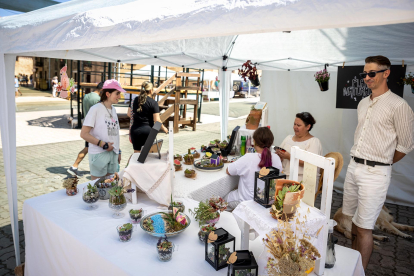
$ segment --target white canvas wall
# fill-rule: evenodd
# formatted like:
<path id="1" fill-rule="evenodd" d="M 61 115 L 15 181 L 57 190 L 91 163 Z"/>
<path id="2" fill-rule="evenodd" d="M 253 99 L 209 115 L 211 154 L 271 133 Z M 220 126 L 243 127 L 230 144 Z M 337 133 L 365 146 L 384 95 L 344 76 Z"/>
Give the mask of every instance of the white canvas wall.
<path id="1" fill-rule="evenodd" d="M 334 185 L 335 189 L 342 191 L 347 167 L 350 160 L 350 150 L 353 144 L 353 138 L 357 123 L 357 114 L 356 109 L 336 109 L 336 88 L 337 72 L 331 72 L 330 89 L 326 92 L 321 92 L 313 76 L 315 72 L 295 72 L 263 71 L 261 82 L 261 101 L 268 102 L 269 114 L 268 120 L 275 138 L 275 145 L 279 145 L 288 134 L 293 134 L 293 124 L 296 113 L 307 111 L 314 116 L 316 123 L 310 134 L 319 138 L 323 146 L 324 154 L 335 151 L 340 152 L 344 158 L 344 166 L 340 175 Z M 414 206 L 414 161 L 414 150 L 402 160 L 393 166 L 393 171 L 386 201 L 409 206 Z M 404 98 L 414 110 L 414 97 L 409 86 L 405 86 Z M 414 71 L 413 67 L 408 67 L 407 72 Z"/>

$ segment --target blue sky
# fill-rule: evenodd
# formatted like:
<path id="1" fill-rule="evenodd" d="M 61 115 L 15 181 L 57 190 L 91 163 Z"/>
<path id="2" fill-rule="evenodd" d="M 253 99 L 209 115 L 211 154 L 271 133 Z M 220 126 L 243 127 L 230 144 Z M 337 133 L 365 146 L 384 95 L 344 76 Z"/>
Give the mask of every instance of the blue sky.
<path id="1" fill-rule="evenodd" d="M 20 14 L 23 12 L 14 11 L 5 9 L 1 9 L 0 7 L 0 17 L 5 17 L 7 16 Z M 54 1 L 62 3 L 63 2 L 67 2 L 72 0 L 54 0 Z M 35 0 L 30 0 L 33 1 L 37 1 Z"/>

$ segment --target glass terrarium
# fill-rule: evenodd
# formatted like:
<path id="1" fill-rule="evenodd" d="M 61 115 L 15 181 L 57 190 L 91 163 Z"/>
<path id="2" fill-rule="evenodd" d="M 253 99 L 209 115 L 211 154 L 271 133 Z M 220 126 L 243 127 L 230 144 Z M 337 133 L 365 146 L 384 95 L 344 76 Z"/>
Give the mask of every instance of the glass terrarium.
<path id="1" fill-rule="evenodd" d="M 270 172 L 264 176 L 260 175 L 260 172 L 255 172 L 254 196 L 254 201 L 255 201 L 264 207 L 269 208 L 272 204 L 274 200 L 276 189 L 276 179 L 286 179 L 286 174 L 280 173 L 278 169 L 273 167 L 266 167 Z"/>
<path id="2" fill-rule="evenodd" d="M 227 276 L 257 276 L 258 274 L 258 266 L 256 261 L 252 252 L 250 252 L 247 250 L 237 250 L 236 253 L 237 259 L 234 263 L 229 265 L 228 267 L 228 271 Z"/>
<path id="3" fill-rule="evenodd" d="M 213 232 L 218 236 L 215 242 L 208 241 L 205 245 L 205 259 L 208 263 L 214 267 L 216 271 L 217 271 L 228 266 L 227 261 L 231 253 L 235 251 L 235 237 L 230 234 L 222 228 L 219 228 Z"/>

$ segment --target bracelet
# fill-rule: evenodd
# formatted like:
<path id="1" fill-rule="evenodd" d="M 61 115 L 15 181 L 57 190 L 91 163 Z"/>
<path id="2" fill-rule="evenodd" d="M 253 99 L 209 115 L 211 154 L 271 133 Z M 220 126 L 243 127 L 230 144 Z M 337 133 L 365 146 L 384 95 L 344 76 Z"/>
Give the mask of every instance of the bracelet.
<path id="1" fill-rule="evenodd" d="M 101 140 L 99 140 L 97 144 L 97 146 L 101 147 L 100 146 L 100 144 Z"/>
<path id="2" fill-rule="evenodd" d="M 119 154 L 121 154 L 121 149 L 119 149 Z"/>

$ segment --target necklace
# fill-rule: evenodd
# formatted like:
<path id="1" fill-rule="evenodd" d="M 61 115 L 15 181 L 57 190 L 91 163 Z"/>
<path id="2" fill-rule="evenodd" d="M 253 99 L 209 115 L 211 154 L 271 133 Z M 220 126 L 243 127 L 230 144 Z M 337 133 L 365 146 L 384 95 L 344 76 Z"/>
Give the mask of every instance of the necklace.
<path id="1" fill-rule="evenodd" d="M 113 123 L 115 122 L 115 120 L 112 115 L 112 108 L 110 113 L 108 110 L 108 108 L 103 104 L 105 103 L 101 103 L 104 105 L 105 109 L 109 115 Z"/>

